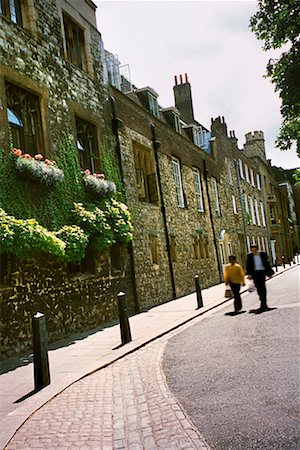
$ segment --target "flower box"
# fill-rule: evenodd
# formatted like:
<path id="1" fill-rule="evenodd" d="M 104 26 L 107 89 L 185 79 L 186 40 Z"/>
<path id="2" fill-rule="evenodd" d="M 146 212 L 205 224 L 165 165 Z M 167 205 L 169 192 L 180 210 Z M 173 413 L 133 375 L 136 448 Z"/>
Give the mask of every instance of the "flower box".
<path id="1" fill-rule="evenodd" d="M 102 198 L 111 198 L 116 192 L 116 186 L 114 182 L 106 180 L 104 174 L 98 174 L 96 173 L 92 174 L 87 168 L 84 172 L 83 180 L 87 190 L 92 194 L 98 196 Z"/>
<path id="2" fill-rule="evenodd" d="M 15 166 L 17 171 L 25 178 L 37 181 L 48 186 L 52 186 L 64 179 L 64 175 L 62 170 L 57 167 L 55 161 L 48 159 L 44 159 L 41 154 L 37 154 L 33 157 L 28 154 L 23 154 L 21 150 L 13 148 L 13 152 L 15 157 Z"/>

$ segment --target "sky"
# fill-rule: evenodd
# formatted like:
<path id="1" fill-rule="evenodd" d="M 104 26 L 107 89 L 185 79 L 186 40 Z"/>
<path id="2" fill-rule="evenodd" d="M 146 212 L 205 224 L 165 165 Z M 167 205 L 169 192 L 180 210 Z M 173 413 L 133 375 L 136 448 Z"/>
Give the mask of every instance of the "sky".
<path id="1" fill-rule="evenodd" d="M 251 131 L 260 130 L 264 132 L 267 158 L 275 165 L 288 169 L 300 166 L 300 162 L 295 149 L 283 152 L 275 148 L 275 140 L 281 124 L 280 106 L 281 102 L 270 80 L 264 77 L 268 60 L 279 55 L 273 51 L 266 52 L 262 50 L 263 42 L 258 40 L 249 27 L 249 19 L 256 11 L 257 5 L 255 1 L 129 1 L 93 0 L 97 7 L 97 26 L 102 35 L 105 49 L 118 56 L 121 65 L 129 65 L 132 84 L 139 88 L 150 86 L 159 94 L 158 101 L 159 105 L 164 108 L 174 106 L 173 88 L 174 84 L 174 76 L 187 73 L 191 86 L 195 119 L 209 129 L 213 118 L 224 116 L 228 129 L 234 131 L 241 149 L 245 141 L 245 134 Z"/>

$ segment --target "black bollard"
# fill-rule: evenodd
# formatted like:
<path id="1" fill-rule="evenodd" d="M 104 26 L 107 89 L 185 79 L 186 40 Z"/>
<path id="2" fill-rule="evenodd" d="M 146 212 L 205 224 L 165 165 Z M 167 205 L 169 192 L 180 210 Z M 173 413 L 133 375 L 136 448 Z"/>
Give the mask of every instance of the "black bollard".
<path id="1" fill-rule="evenodd" d="M 282 263 L 284 269 L 285 267 L 285 256 L 282 256 Z"/>
<path id="2" fill-rule="evenodd" d="M 118 302 L 118 306 L 120 325 L 121 337 L 122 345 L 128 343 L 132 340 L 129 322 L 128 317 L 126 301 L 124 292 L 120 292 L 117 294 Z"/>
<path id="3" fill-rule="evenodd" d="M 203 307 L 203 302 L 201 290 L 199 281 L 199 277 L 200 276 L 196 275 L 194 277 L 196 289 L 197 303 L 197 309 Z"/>
<path id="4" fill-rule="evenodd" d="M 50 384 L 49 362 L 48 360 L 47 337 L 46 327 L 45 322 L 45 317 L 43 313 L 37 312 L 32 319 L 33 341 L 33 350 L 34 372 L 35 389 L 38 390 Z"/>
<path id="5" fill-rule="evenodd" d="M 277 260 L 275 259 L 274 263 L 275 267 L 275 271 L 278 272 Z"/>

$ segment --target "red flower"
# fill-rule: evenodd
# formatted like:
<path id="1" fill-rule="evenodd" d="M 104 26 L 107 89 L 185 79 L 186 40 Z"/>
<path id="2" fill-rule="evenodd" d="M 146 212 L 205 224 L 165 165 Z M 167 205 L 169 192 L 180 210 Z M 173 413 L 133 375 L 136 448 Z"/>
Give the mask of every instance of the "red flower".
<path id="1" fill-rule="evenodd" d="M 14 147 L 12 151 L 16 157 L 17 155 L 18 157 L 22 155 L 22 151 L 19 149 L 15 148 Z"/>
<path id="2" fill-rule="evenodd" d="M 33 157 L 37 160 L 42 160 L 43 159 L 43 155 L 41 154 L 37 154 Z"/>

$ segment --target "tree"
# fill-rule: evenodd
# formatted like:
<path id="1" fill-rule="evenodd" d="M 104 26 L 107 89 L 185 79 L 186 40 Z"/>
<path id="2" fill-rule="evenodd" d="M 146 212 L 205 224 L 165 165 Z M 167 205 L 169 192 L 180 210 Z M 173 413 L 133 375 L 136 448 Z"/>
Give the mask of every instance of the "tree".
<path id="1" fill-rule="evenodd" d="M 270 59 L 267 65 L 267 75 L 275 86 L 275 91 L 278 91 L 282 102 L 281 107 L 282 122 L 279 134 L 276 140 L 276 147 L 282 150 L 290 149 L 296 143 L 297 152 L 300 158 L 300 4 L 299 0 L 258 0 L 258 11 L 254 14 L 250 20 L 250 26 L 257 38 L 264 41 L 263 50 L 278 49 L 284 49 L 279 59 Z"/>

